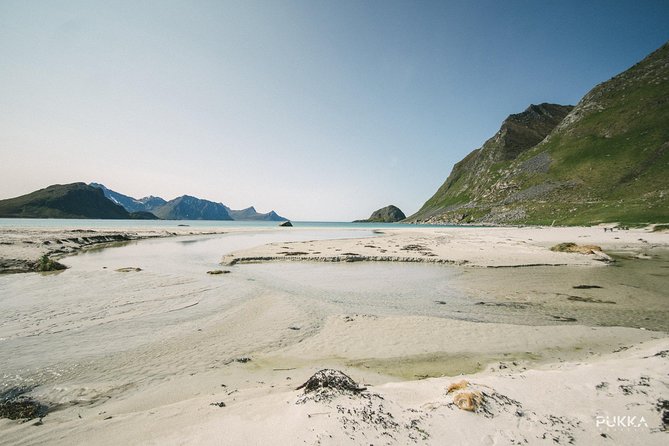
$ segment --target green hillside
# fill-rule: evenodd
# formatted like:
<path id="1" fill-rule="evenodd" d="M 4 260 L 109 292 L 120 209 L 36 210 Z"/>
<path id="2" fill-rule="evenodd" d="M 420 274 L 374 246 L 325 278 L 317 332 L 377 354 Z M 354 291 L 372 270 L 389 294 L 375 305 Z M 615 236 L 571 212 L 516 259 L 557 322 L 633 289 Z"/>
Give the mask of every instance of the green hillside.
<path id="1" fill-rule="evenodd" d="M 5 218 L 93 218 L 105 219 L 156 218 L 152 214 L 144 213 L 140 215 L 128 213 L 125 209 L 106 198 L 102 190 L 82 183 L 74 183 L 63 185 L 55 185 L 18 197 L 4 200 L 0 200 L 0 217 Z"/>
<path id="2" fill-rule="evenodd" d="M 409 221 L 462 223 L 583 224 L 594 224 L 602 222 L 646 223 L 669 222 L 669 44 L 665 44 L 641 62 L 610 80 L 595 87 L 573 108 L 548 104 L 533 106 L 519 115 L 510 115 L 496 135 L 456 165 L 446 181 L 415 215 L 409 217 Z"/>

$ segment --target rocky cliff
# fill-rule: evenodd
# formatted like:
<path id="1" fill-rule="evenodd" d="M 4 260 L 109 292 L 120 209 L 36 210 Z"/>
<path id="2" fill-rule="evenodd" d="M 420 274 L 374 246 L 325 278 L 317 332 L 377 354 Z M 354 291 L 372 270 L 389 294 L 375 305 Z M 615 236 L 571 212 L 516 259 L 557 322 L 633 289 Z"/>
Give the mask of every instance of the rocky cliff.
<path id="1" fill-rule="evenodd" d="M 447 180 L 409 221 L 439 223 L 546 224 L 591 224 L 616 221 L 632 223 L 669 222 L 669 44 L 665 44 L 638 64 L 594 88 L 574 107 L 549 104 L 531 105 L 526 111 L 508 117 L 494 136 L 455 165 Z"/>

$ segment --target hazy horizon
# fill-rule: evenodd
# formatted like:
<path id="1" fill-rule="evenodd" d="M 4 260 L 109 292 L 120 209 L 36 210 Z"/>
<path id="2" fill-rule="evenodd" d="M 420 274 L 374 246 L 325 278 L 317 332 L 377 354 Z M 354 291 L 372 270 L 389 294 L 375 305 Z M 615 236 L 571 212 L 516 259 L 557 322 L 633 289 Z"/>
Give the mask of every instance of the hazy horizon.
<path id="1" fill-rule="evenodd" d="M 669 1 L 507 2 L 287 1 L 5 1 L 0 2 L 0 102 L 0 199 L 15 197 L 56 183 L 98 182 L 115 191 L 138 198 L 154 194 L 167 200 L 188 194 L 239 209 L 253 206 L 260 212 L 274 211 L 293 220 L 347 221 L 367 217 L 376 209 L 393 203 L 410 216 L 437 190 L 460 159 L 492 137 L 505 117 L 542 101 L 575 105 L 591 88 L 635 64 L 669 39 Z"/>

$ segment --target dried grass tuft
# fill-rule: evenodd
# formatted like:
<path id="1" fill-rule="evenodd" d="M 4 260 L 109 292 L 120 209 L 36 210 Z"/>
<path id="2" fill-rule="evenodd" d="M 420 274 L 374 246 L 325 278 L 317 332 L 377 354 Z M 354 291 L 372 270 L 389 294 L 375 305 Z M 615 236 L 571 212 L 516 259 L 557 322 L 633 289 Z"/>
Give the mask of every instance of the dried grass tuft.
<path id="1" fill-rule="evenodd" d="M 447 394 L 452 392 L 452 391 L 464 389 L 468 386 L 469 382 L 466 380 L 461 380 L 461 381 L 454 383 L 450 384 L 447 388 Z"/>
<path id="2" fill-rule="evenodd" d="M 453 402 L 459 409 L 473 412 L 477 410 L 483 403 L 483 394 L 479 391 L 474 391 L 472 392 L 461 392 L 455 395 L 453 399 Z"/>

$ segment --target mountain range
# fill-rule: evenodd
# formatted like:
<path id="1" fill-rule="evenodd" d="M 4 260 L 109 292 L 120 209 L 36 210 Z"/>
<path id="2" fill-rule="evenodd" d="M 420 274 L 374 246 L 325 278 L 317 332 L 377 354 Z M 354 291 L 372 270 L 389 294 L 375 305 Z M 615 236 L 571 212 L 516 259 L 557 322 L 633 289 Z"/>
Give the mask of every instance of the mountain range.
<path id="1" fill-rule="evenodd" d="M 252 207 L 241 210 L 233 210 L 222 204 L 186 195 L 167 201 L 159 197 L 150 196 L 138 199 L 116 192 L 98 183 L 73 183 L 64 185 L 55 185 L 18 197 L 0 201 L 0 217 L 29 218 L 88 218 L 111 219 L 155 219 L 180 220 L 244 220 L 283 221 L 288 220 L 272 211 L 268 213 L 259 213 Z"/>
<path id="2" fill-rule="evenodd" d="M 151 212 L 159 218 L 169 220 L 207 220 L 286 221 L 287 219 L 272 211 L 265 213 L 259 213 L 252 207 L 240 210 L 234 210 L 223 204 L 186 195 L 167 201 L 160 197 L 152 196 L 137 199 L 112 190 L 99 183 L 90 183 L 90 186 L 101 189 L 107 198 L 123 207 L 130 212 Z"/>
<path id="3" fill-rule="evenodd" d="M 407 218 L 410 222 L 517 224 L 595 224 L 603 222 L 647 223 L 669 221 L 669 42 L 629 69 L 592 89 L 575 107 L 552 104 L 531 105 L 524 112 L 509 116 L 495 135 L 455 165 L 445 182 L 417 213 Z"/>
<path id="4" fill-rule="evenodd" d="M 629 69 L 596 86 L 574 106 L 545 103 L 530 106 L 522 112 L 508 116 L 495 135 L 455 165 L 444 183 L 407 222 L 426 223 L 449 223 L 590 225 L 604 222 L 639 223 L 669 222 L 669 42 Z M 138 199 L 121 194 L 96 183 L 74 183 L 67 185 L 54 185 L 20 197 L 0 201 L 0 217 L 85 218 L 137 218 L 286 221 L 275 212 L 259 213 L 252 207 L 235 211 L 223 204 L 184 195 L 169 201 L 153 196 Z M 369 218 L 386 218 L 379 214 Z"/>

